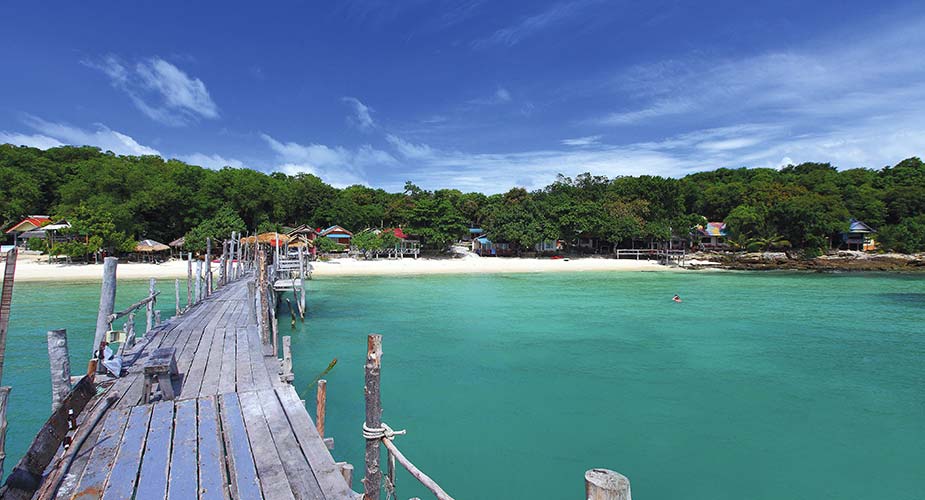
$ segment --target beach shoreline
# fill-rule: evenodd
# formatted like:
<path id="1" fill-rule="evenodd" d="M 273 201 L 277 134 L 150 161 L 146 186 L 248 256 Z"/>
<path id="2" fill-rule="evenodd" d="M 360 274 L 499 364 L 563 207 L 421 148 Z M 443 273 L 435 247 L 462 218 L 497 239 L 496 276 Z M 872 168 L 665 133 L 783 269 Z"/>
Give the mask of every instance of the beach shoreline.
<path id="1" fill-rule="evenodd" d="M 470 257 L 466 258 L 439 258 L 359 260 L 348 258 L 312 262 L 314 277 L 341 276 L 399 276 L 453 274 L 481 274 L 571 272 L 677 271 L 678 269 L 661 265 L 654 261 L 623 260 L 591 257 L 563 259 Z M 43 262 L 44 258 L 35 255 L 21 254 L 17 261 L 16 282 L 54 282 L 99 281 L 102 277 L 103 264 L 71 264 Z M 119 279 L 185 279 L 187 275 L 187 261 L 171 260 L 159 264 L 128 262 L 120 262 L 117 273 Z M 213 276 L 218 279 L 218 264 L 213 262 Z"/>

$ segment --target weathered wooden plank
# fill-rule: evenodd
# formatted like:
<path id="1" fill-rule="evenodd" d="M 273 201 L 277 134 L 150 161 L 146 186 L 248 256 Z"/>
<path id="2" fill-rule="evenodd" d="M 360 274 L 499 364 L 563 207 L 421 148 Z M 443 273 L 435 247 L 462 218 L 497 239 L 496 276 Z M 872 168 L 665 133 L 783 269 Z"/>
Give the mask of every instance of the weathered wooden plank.
<path id="1" fill-rule="evenodd" d="M 194 471 L 198 469 L 197 406 L 196 400 L 177 401 L 170 469 L 168 495 L 171 500 L 183 500 L 196 498 L 198 487 L 198 477 Z"/>
<path id="2" fill-rule="evenodd" d="M 76 486 L 73 498 L 77 500 L 86 500 L 100 498 L 106 481 L 116 457 L 129 414 L 129 409 L 115 409 L 110 411 L 103 424 L 102 430 L 94 446 L 82 475 Z"/>
<path id="3" fill-rule="evenodd" d="M 276 499 L 295 499 L 276 447 L 265 416 L 260 406 L 260 402 L 255 392 L 239 393 L 240 402 L 250 444 L 260 481 L 261 488 L 265 498 Z"/>
<path id="4" fill-rule="evenodd" d="M 324 495 L 312 470 L 305 457 L 302 453 L 282 406 L 274 391 L 260 391 L 250 394 L 256 394 L 259 400 L 260 406 L 266 418 L 274 443 L 293 492 L 296 498 L 303 499 L 323 499 Z"/>
<path id="5" fill-rule="evenodd" d="M 256 390 L 267 390 L 272 389 L 272 383 L 265 363 L 265 359 L 261 352 L 259 339 L 256 327 L 247 327 L 247 338 L 249 347 L 248 352 L 250 360 L 250 367 L 253 374 L 254 386 Z M 279 376 L 274 372 L 274 376 Z"/>
<path id="6" fill-rule="evenodd" d="M 295 390 L 292 386 L 288 385 L 274 389 L 289 420 L 294 434 L 299 443 L 300 449 L 308 461 L 325 496 L 328 500 L 355 499 L 355 494 L 347 486 L 327 448 L 323 442 Z"/>
<path id="7" fill-rule="evenodd" d="M 102 498 L 106 500 L 120 500 L 132 498 L 136 483 L 149 423 L 153 407 L 149 405 L 133 407 L 129 416 L 125 431 L 122 436 L 117 457 L 104 490 Z"/>
<path id="8" fill-rule="evenodd" d="M 257 499 L 262 498 L 260 485 L 255 467 L 245 426 L 241 411 L 237 393 L 229 393 L 221 396 L 221 405 L 220 412 L 224 438 L 227 451 L 228 465 L 230 475 L 229 480 L 234 498 L 243 499 Z"/>
<path id="9" fill-rule="evenodd" d="M 199 474 L 199 499 L 204 500 L 217 500 L 229 498 L 227 489 L 224 471 L 225 470 L 221 439 L 218 428 L 218 418 L 214 397 L 205 397 L 198 400 L 198 429 L 199 445 L 198 452 Z"/>
<path id="10" fill-rule="evenodd" d="M 154 405 L 145 446 L 136 496 L 141 499 L 165 499 L 167 492 L 167 478 L 170 465 L 169 457 L 171 436 L 173 425 L 174 401 L 161 401 Z"/>
<path id="11" fill-rule="evenodd" d="M 236 355 L 236 390 L 240 392 L 254 389 L 254 380 L 250 361 L 249 352 L 248 331 L 246 327 L 235 327 Z"/>
<path id="12" fill-rule="evenodd" d="M 200 396 L 217 395 L 223 368 L 225 328 L 217 326 L 213 330 L 213 334 L 211 340 L 211 347 L 208 358 L 199 393 Z"/>
<path id="13" fill-rule="evenodd" d="M 235 326 L 230 326 L 224 329 L 224 339 L 220 380 L 218 390 L 218 394 L 230 392 L 234 392 L 235 388 L 236 354 Z"/>

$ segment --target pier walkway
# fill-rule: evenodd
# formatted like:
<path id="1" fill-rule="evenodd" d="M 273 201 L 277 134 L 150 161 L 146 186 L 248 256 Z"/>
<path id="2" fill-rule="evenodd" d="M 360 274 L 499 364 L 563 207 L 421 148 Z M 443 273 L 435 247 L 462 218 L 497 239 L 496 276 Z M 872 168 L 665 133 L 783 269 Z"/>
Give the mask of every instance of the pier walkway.
<path id="1" fill-rule="evenodd" d="M 260 342 L 253 304 L 248 300 L 247 281 L 254 278 L 246 277 L 225 286 L 183 314 L 157 326 L 123 355 L 127 374 L 104 382 L 97 378 L 101 391 L 81 414 L 83 421 L 73 439 L 75 447 L 58 455 L 47 471 L 35 498 L 108 499 L 355 499 L 357 494 L 350 490 L 293 386 L 280 378 L 280 361 L 272 346 Z M 174 347 L 179 376 L 173 379 L 174 399 L 146 402 L 143 366 L 157 348 Z M 87 425 L 96 418 L 100 423 Z"/>

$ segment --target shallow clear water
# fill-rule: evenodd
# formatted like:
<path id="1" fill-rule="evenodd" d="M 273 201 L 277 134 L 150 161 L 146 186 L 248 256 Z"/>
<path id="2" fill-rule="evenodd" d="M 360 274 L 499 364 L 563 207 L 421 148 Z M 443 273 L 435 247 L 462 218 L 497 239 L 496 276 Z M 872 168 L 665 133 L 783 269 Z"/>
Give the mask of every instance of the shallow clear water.
<path id="1" fill-rule="evenodd" d="M 279 331 L 292 335 L 297 388 L 313 410 L 314 392 L 307 384 L 335 358 L 339 361 L 328 378 L 327 434 L 336 438 L 335 458 L 355 464 L 357 489 L 363 465 L 363 368 L 367 332 L 383 333 L 384 352 L 382 373 L 384 421 L 409 433 L 396 441 L 407 456 L 457 498 L 582 498 L 584 470 L 594 467 L 612 468 L 629 476 L 638 499 L 923 498 L 925 477 L 925 279 L 916 276 L 759 273 L 578 273 L 574 274 L 322 278 L 311 282 L 308 322 L 291 331 L 283 305 Z M 48 413 L 50 393 L 44 331 L 56 327 L 74 328 L 71 351 L 90 342 L 99 285 L 17 285 L 3 384 L 12 384 L 8 470 Z M 428 496 L 406 473 L 398 477 L 398 497 Z M 145 283 L 120 287 L 120 306 L 144 295 Z M 85 353 L 73 360 L 75 370 L 85 365 Z M 669 300 L 675 292 L 685 299 L 681 305 Z"/>

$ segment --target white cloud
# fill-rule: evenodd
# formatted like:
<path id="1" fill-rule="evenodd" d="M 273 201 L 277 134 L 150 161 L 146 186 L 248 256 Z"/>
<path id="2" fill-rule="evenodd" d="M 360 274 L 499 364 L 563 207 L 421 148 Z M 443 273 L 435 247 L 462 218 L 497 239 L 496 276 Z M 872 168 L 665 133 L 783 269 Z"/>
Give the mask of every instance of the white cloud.
<path id="1" fill-rule="evenodd" d="M 388 134 L 386 137 L 387 140 L 403 157 L 411 159 L 425 159 L 434 157 L 434 150 L 429 146 L 421 144 L 413 144 L 392 134 Z"/>
<path id="2" fill-rule="evenodd" d="M 40 134 L 28 134 L 5 132 L 0 132 L 0 144 L 12 144 L 18 146 L 26 146 L 33 147 L 45 150 L 63 145 L 59 140 Z"/>
<path id="3" fill-rule="evenodd" d="M 174 65 L 160 58 L 155 57 L 137 62 L 132 68 L 111 54 L 100 61 L 87 60 L 81 61 L 84 65 L 99 70 L 109 77 L 113 86 L 125 92 L 140 111 L 153 120 L 172 126 L 184 125 L 202 118 L 213 119 L 220 117 L 218 107 L 212 99 L 205 85 L 200 79 L 192 77 Z"/>
<path id="4" fill-rule="evenodd" d="M 597 2 L 594 0 L 576 0 L 578 1 L 561 2 L 542 12 L 524 18 L 514 24 L 498 30 L 484 38 L 478 39 L 472 42 L 472 48 L 483 49 L 499 45 L 510 47 L 518 44 L 523 40 L 539 32 L 569 20 L 590 4 Z"/>
<path id="5" fill-rule="evenodd" d="M 110 151 L 122 155 L 160 155 L 159 151 L 141 144 L 131 137 L 127 135 L 111 129 L 101 124 L 97 124 L 95 130 L 87 130 L 64 123 L 49 122 L 35 116 L 27 115 L 23 120 L 25 124 L 39 133 L 32 135 L 18 133 L 0 132 L 0 142 L 18 143 L 46 149 L 67 144 L 78 146 L 88 145 L 98 147 L 104 151 Z"/>
<path id="6" fill-rule="evenodd" d="M 469 100 L 468 104 L 480 106 L 485 105 L 492 105 L 508 103 L 512 100 L 512 96 L 509 90 L 503 87 L 498 87 L 495 92 L 488 96 Z"/>
<path id="7" fill-rule="evenodd" d="M 363 130 L 369 129 L 375 126 L 374 121 L 371 116 L 372 109 L 370 108 L 358 99 L 353 97 L 343 97 L 342 100 L 350 104 L 353 108 L 354 112 L 354 116 L 348 117 L 348 122 Z"/>
<path id="8" fill-rule="evenodd" d="M 218 170 L 225 167 L 240 168 L 244 168 L 243 162 L 233 158 L 226 158 L 216 154 L 209 155 L 201 153 L 195 153 L 188 155 L 182 155 L 177 158 L 188 164 L 195 165 L 214 170 Z"/>
<path id="9" fill-rule="evenodd" d="M 367 184 L 365 172 L 367 168 L 385 169 L 397 167 L 398 163 L 394 157 L 385 151 L 378 150 L 369 145 L 363 145 L 356 149 L 350 149 L 338 146 L 334 147 L 312 143 L 307 145 L 293 142 L 281 142 L 266 134 L 260 135 L 275 153 L 280 164 L 276 169 L 291 175 L 304 172 L 314 174 L 335 186 L 342 187 L 354 184 Z"/>
<path id="10" fill-rule="evenodd" d="M 589 146 L 594 145 L 599 143 L 602 136 L 600 135 L 595 135 L 589 136 L 567 139 L 560 141 L 562 145 L 577 147 Z"/>

